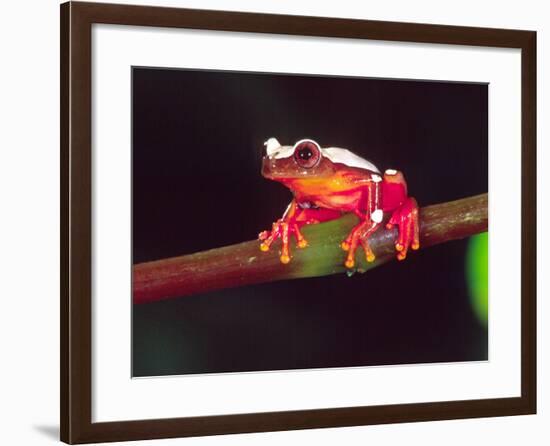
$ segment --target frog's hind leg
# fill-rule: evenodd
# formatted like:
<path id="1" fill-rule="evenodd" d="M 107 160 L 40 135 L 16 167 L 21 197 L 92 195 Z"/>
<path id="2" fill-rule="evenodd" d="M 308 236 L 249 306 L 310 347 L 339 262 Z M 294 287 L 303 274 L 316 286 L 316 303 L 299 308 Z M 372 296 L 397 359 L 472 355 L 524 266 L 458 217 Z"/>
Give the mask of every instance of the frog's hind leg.
<path id="1" fill-rule="evenodd" d="M 404 260 L 409 249 L 416 250 L 420 248 L 419 231 L 420 227 L 419 222 L 419 210 L 418 205 L 415 199 L 407 195 L 407 184 L 402 173 L 393 169 L 387 169 L 384 175 L 383 188 L 383 207 L 384 211 L 391 212 L 391 216 L 385 228 L 390 229 L 395 225 L 397 226 L 399 235 L 395 245 L 398 260 Z"/>
<path id="2" fill-rule="evenodd" d="M 359 243 L 364 251 L 367 262 L 371 262 L 375 260 L 375 255 L 370 247 L 368 239 L 378 228 L 383 218 L 383 211 L 379 207 L 381 200 L 381 192 L 380 184 L 383 178 L 376 174 L 373 174 L 365 189 L 362 199 L 359 203 L 359 209 L 365 209 L 365 213 L 356 208 L 354 212 L 361 220 L 359 224 L 355 226 L 346 239 L 342 242 L 341 246 L 348 254 L 345 263 L 346 268 L 353 268 L 355 264 L 355 254 Z"/>
<path id="3" fill-rule="evenodd" d="M 394 210 L 386 226 L 387 229 L 391 229 L 395 224 L 398 228 L 399 235 L 395 245 L 398 260 L 404 260 L 407 255 L 408 249 L 416 250 L 420 248 L 419 237 L 419 228 L 418 205 L 415 199 L 411 197 L 408 197 L 401 206 Z"/>

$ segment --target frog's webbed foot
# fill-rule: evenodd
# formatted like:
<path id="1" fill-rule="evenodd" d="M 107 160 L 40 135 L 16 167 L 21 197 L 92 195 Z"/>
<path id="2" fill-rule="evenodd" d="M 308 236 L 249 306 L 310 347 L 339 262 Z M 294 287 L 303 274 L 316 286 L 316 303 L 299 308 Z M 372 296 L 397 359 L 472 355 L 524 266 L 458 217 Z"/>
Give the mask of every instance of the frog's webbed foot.
<path id="1" fill-rule="evenodd" d="M 395 245 L 398 260 L 404 260 L 407 255 L 408 249 L 416 250 L 420 248 L 419 236 L 418 204 L 414 198 L 408 197 L 403 203 L 403 204 L 394 211 L 386 226 L 387 229 L 391 229 L 394 225 L 398 226 L 399 235 Z"/>
<path id="2" fill-rule="evenodd" d="M 260 249 L 265 252 L 269 250 L 272 244 L 276 239 L 281 238 L 282 244 L 280 259 L 281 263 L 286 264 L 290 262 L 289 237 L 293 234 L 296 239 L 298 248 L 304 248 L 308 245 L 306 240 L 300 231 L 299 226 L 293 219 L 287 220 L 280 219 L 272 225 L 272 231 L 264 231 L 260 233 L 258 239 L 263 242 L 260 245 Z"/>
<path id="3" fill-rule="evenodd" d="M 359 245 L 363 248 L 367 262 L 372 262 L 375 260 L 375 256 L 369 245 L 368 239 L 373 232 L 379 227 L 379 223 L 370 219 L 366 219 L 354 227 L 346 239 L 341 244 L 342 249 L 348 252 L 348 253 L 345 263 L 346 268 L 353 268 L 355 265 L 355 254 Z"/>

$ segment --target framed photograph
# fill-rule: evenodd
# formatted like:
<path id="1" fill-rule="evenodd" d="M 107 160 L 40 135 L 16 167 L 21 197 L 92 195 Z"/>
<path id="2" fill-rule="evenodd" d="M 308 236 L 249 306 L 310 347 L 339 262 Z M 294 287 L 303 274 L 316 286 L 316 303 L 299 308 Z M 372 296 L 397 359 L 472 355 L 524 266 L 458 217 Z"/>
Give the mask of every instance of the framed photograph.
<path id="1" fill-rule="evenodd" d="M 61 5 L 61 439 L 69 444 L 496 416 L 534 414 L 536 410 L 536 32 L 528 31 L 122 5 L 71 2 Z"/>

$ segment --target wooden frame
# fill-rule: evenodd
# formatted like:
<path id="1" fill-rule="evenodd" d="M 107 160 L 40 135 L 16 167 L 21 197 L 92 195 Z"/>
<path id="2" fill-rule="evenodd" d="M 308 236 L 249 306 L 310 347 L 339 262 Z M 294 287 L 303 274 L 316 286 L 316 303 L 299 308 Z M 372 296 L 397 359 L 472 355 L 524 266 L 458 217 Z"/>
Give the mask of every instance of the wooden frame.
<path id="1" fill-rule="evenodd" d="M 68 443 L 115 441 L 328 427 L 511 415 L 536 413 L 536 32 L 526 31 L 339 19 L 105 4 L 69 2 L 61 5 L 61 440 Z M 92 229 L 91 188 L 91 27 L 92 23 L 169 27 L 381 40 L 513 48 L 521 48 L 522 80 L 522 174 L 521 373 L 521 397 L 508 398 L 309 410 L 115 422 L 92 423 L 91 352 L 91 257 Z"/>

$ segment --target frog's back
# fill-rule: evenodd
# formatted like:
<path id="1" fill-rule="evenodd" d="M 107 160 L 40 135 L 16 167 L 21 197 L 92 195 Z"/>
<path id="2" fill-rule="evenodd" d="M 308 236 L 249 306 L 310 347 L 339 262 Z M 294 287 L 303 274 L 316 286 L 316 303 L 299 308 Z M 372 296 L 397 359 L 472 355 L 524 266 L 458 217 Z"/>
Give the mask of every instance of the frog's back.
<path id="1" fill-rule="evenodd" d="M 328 148 L 323 148 L 322 151 L 324 157 L 328 158 L 331 162 L 361 169 L 380 174 L 379 170 L 374 164 L 367 160 L 346 149 L 335 147 L 330 147 Z"/>

